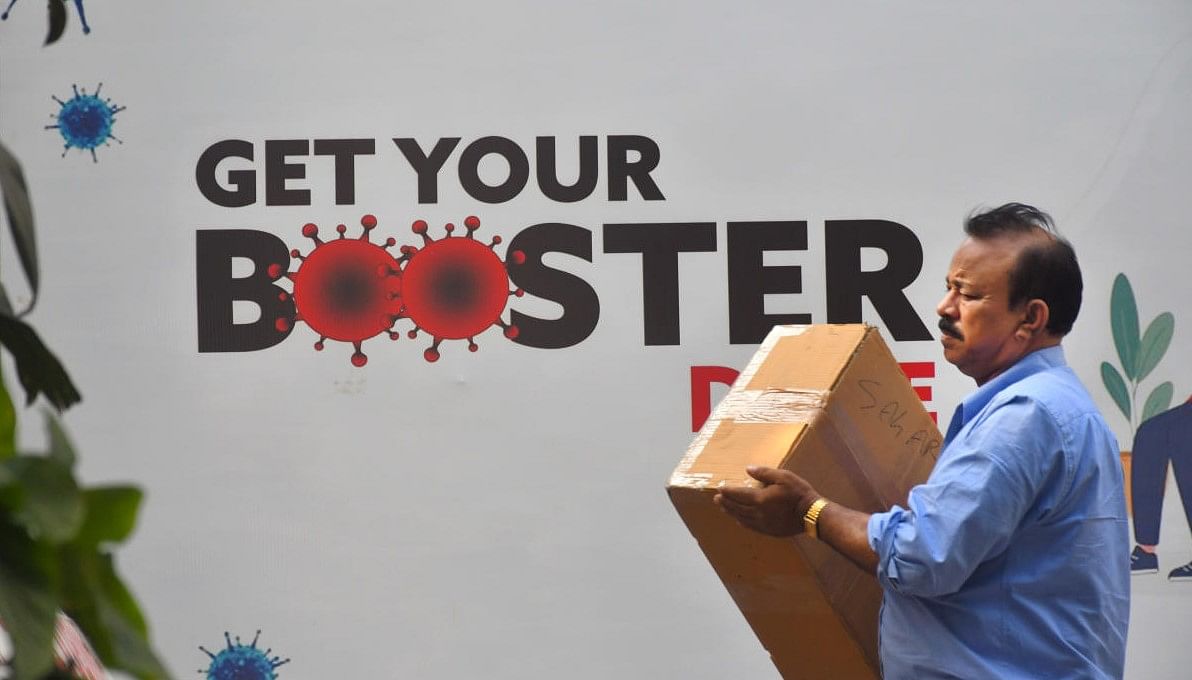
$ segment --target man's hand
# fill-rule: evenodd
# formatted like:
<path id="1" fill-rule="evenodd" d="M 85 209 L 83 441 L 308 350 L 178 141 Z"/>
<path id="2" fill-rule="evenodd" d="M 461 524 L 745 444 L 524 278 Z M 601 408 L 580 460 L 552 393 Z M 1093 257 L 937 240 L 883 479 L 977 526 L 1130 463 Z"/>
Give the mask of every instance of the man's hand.
<path id="1" fill-rule="evenodd" d="M 762 489 L 743 486 L 721 488 L 713 500 L 723 510 L 745 527 L 772 536 L 790 536 L 803 532 L 803 517 L 809 507 L 819 496 L 806 480 L 789 471 L 759 466 L 750 466 L 745 469 L 750 476 L 763 483 Z"/>
<path id="2" fill-rule="evenodd" d="M 803 517 L 813 502 L 821 497 L 806 480 L 786 470 L 755 466 L 748 466 L 745 471 L 764 485 L 761 489 L 741 486 L 721 488 L 713 501 L 745 527 L 772 536 L 790 536 L 804 532 Z M 868 543 L 868 530 L 869 514 L 849 509 L 834 502 L 824 507 L 817 524 L 819 538 L 846 557 L 868 574 L 875 574 L 878 562 L 877 555 Z"/>

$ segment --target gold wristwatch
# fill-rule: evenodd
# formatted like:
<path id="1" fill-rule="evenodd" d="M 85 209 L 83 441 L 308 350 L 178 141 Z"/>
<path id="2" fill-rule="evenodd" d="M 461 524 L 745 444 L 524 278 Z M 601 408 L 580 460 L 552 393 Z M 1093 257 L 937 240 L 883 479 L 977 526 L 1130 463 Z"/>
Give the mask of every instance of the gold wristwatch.
<path id="1" fill-rule="evenodd" d="M 822 511 L 829 503 L 826 499 L 821 497 L 813 502 L 803 517 L 804 527 L 805 533 L 813 538 L 818 539 L 817 522 Z"/>

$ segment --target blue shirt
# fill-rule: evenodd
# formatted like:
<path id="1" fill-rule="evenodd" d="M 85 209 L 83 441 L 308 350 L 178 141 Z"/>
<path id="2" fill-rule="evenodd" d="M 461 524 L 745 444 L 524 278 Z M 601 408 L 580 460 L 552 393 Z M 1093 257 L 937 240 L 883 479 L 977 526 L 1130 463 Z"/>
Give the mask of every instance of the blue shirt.
<path id="1" fill-rule="evenodd" d="M 1123 677 L 1129 606 L 1129 537 L 1118 448 L 1113 435 L 1057 346 L 1033 352 L 967 397 L 955 411 L 941 455 L 928 481 L 910 491 L 907 506 L 872 515 L 868 525 L 869 542 L 879 558 L 878 575 L 884 594 L 880 625 L 880 653 L 886 680 L 963 679 L 1087 679 Z"/>

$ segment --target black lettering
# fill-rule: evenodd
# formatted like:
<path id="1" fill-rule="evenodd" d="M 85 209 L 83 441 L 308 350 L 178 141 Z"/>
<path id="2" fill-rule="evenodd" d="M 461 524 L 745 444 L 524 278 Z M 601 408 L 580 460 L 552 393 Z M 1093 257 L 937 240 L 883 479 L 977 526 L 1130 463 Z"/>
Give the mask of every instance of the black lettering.
<path id="1" fill-rule="evenodd" d="M 527 346 L 545 349 L 558 349 L 572 346 L 583 341 L 592 333 L 598 322 L 600 306 L 596 291 L 583 279 L 570 273 L 546 266 L 542 260 L 546 253 L 559 252 L 592 262 L 592 232 L 574 225 L 558 223 L 544 223 L 531 226 L 518 233 L 508 244 L 506 252 L 522 251 L 526 257 L 525 263 L 510 269 L 510 277 L 513 283 L 527 293 L 559 304 L 563 311 L 558 319 L 540 319 L 511 309 L 511 323 L 519 328 L 519 333 L 514 342 Z"/>
<path id="2" fill-rule="evenodd" d="M 578 177 L 572 185 L 562 185 L 558 178 L 555 137 L 537 137 L 536 143 L 537 181 L 540 189 L 546 197 L 558 202 L 575 202 L 587 198 L 594 190 L 598 179 L 597 136 L 580 136 L 579 143 Z"/>
<path id="3" fill-rule="evenodd" d="M 925 441 L 927 434 L 926 430 L 917 430 L 907 439 L 904 445 L 921 444 Z"/>
<path id="4" fill-rule="evenodd" d="M 394 142 L 417 174 L 418 194 L 418 203 L 437 203 L 437 183 L 438 173 L 451 153 L 459 142 L 460 138 L 440 138 L 428 156 L 413 138 L 393 138 Z"/>
<path id="5" fill-rule="evenodd" d="M 883 406 L 879 414 L 879 419 L 883 419 L 888 417 L 888 424 L 890 428 L 898 430 L 897 436 L 901 437 L 904 428 L 899 423 L 905 411 L 900 410 L 902 406 L 896 401 L 892 401 Z"/>
<path id="6" fill-rule="evenodd" d="M 225 189 L 217 180 L 215 175 L 218 165 L 227 158 L 240 158 L 250 161 L 254 159 L 253 145 L 249 141 L 230 139 L 214 143 L 201 154 L 196 165 L 196 182 L 200 191 L 207 200 L 222 207 L 243 207 L 253 204 L 256 200 L 256 175 L 253 169 L 230 170 L 227 174 L 227 181 L 235 190 Z"/>
<path id="7" fill-rule="evenodd" d="M 755 344 L 761 342 L 773 326 L 779 324 L 811 324 L 811 314 L 805 313 L 766 314 L 764 310 L 764 295 L 768 293 L 802 293 L 801 266 L 763 266 L 763 252 L 777 250 L 807 250 L 807 223 L 803 221 L 728 222 L 728 272 L 729 332 L 731 344 Z"/>
<path id="8" fill-rule="evenodd" d="M 611 135 L 607 140 L 608 189 L 610 201 L 627 201 L 628 185 L 630 178 L 644 200 L 666 200 L 649 173 L 657 167 L 660 160 L 660 151 L 656 143 L 648 137 L 635 135 Z M 634 161 L 629 160 L 629 151 L 636 151 L 640 157 Z"/>
<path id="9" fill-rule="evenodd" d="M 880 387 L 880 382 L 870 379 L 863 379 L 857 382 L 858 386 L 870 400 L 868 404 L 863 405 L 859 408 L 866 410 L 873 408 L 876 404 L 876 398 L 873 392 L 871 392 L 868 386 Z"/>
<path id="10" fill-rule="evenodd" d="M 287 163 L 286 158 L 293 156 L 302 156 L 309 155 L 309 140 L 265 140 L 265 162 L 266 206 L 303 206 L 310 205 L 310 191 L 306 189 L 287 189 L 286 185 L 287 179 L 301 179 L 306 177 L 305 165 L 300 163 Z"/>
<path id="11" fill-rule="evenodd" d="M 834 220 L 825 223 L 826 251 L 827 308 L 827 323 L 862 323 L 862 298 L 867 296 L 896 341 L 931 340 L 931 334 L 902 291 L 917 279 L 922 267 L 922 247 L 915 233 L 899 223 L 882 220 Z M 861 250 L 866 247 L 882 249 L 886 253 L 888 262 L 882 270 L 864 272 L 861 267 Z"/>
<path id="12" fill-rule="evenodd" d="M 198 230 L 196 234 L 196 267 L 198 352 L 240 352 L 264 349 L 279 343 L 289 335 L 290 329 L 278 330 L 276 319 L 294 317 L 294 307 L 291 298 L 279 299 L 279 293 L 285 292 L 268 277 L 268 267 L 273 264 L 288 268 L 289 254 L 285 243 L 272 234 L 255 230 Z M 260 319 L 248 324 L 235 324 L 233 318 L 233 301 L 251 301 L 261 309 Z M 252 275 L 234 279 L 232 269 L 233 257 L 248 258 L 255 265 Z"/>
<path id="13" fill-rule="evenodd" d="M 461 155 L 458 168 L 458 173 L 461 185 L 471 198 L 488 203 L 502 203 L 512 199 L 520 193 L 527 183 L 529 175 L 529 162 L 523 150 L 512 140 L 498 136 L 488 136 L 476 140 L 465 148 Z M 479 178 L 479 162 L 490 153 L 503 157 L 509 166 L 509 175 L 504 181 L 494 187 L 486 184 Z"/>
<path id="14" fill-rule="evenodd" d="M 371 139 L 320 139 L 314 141 L 314 155 L 330 155 L 334 157 L 335 187 L 335 199 L 336 205 L 351 205 L 355 203 L 355 156 L 360 155 L 371 155 L 375 153 L 375 141 Z"/>
<path id="15" fill-rule="evenodd" d="M 604 253 L 641 253 L 644 319 L 645 345 L 676 345 L 680 343 L 678 253 L 683 252 L 711 252 L 716 250 L 716 225 L 712 222 L 697 223 L 605 224 L 603 233 Z"/>
<path id="16" fill-rule="evenodd" d="M 934 458 L 938 458 L 938 453 L 942 442 L 938 439 L 931 439 L 925 446 L 923 450 L 923 455 L 930 455 Z"/>

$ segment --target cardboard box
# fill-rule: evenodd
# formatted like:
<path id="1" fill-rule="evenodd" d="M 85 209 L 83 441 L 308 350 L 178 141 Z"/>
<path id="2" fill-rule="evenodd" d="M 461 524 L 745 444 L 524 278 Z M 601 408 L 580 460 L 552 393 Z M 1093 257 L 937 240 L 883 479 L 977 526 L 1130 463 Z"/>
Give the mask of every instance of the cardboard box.
<path id="1" fill-rule="evenodd" d="M 743 529 L 711 501 L 721 484 L 757 484 L 743 470 L 749 464 L 786 468 L 805 478 L 826 498 L 857 510 L 875 512 L 904 503 L 910 487 L 928 478 L 943 438 L 876 329 L 866 325 L 815 325 L 775 327 L 696 437 L 670 479 L 667 493 L 778 669 L 786 680 L 800 678 L 867 679 L 880 677 L 877 636 L 881 590 L 874 575 L 866 573 L 824 544 L 808 537 L 774 538 Z"/>

